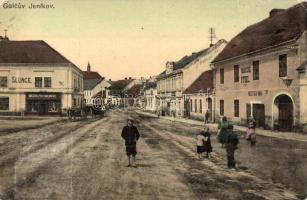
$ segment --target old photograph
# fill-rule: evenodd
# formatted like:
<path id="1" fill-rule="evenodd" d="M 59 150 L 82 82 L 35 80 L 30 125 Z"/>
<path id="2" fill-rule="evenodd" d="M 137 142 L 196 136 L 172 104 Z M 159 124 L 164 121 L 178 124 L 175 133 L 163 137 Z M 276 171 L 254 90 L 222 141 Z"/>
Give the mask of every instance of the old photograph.
<path id="1" fill-rule="evenodd" d="M 115 0 L 0 0 L 0 200 L 307 200 L 307 0 Z"/>

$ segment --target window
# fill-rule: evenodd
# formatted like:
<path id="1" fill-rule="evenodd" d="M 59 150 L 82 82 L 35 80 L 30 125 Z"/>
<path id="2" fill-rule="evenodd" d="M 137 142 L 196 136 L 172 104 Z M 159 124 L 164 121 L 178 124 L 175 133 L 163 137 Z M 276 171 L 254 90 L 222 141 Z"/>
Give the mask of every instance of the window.
<path id="1" fill-rule="evenodd" d="M 249 83 L 249 76 L 242 76 L 241 79 L 241 83 Z"/>
<path id="2" fill-rule="evenodd" d="M 239 117 L 239 100 L 234 100 L 234 117 Z"/>
<path id="3" fill-rule="evenodd" d="M 191 98 L 190 103 L 190 110 L 192 113 L 193 109 L 193 103 Z"/>
<path id="4" fill-rule="evenodd" d="M 9 98 L 7 97 L 0 97 L 0 110 L 9 110 Z"/>
<path id="5" fill-rule="evenodd" d="M 220 100 L 220 115 L 224 115 L 224 100 Z"/>
<path id="6" fill-rule="evenodd" d="M 47 88 L 51 88 L 51 77 L 44 77 L 44 87 Z"/>
<path id="7" fill-rule="evenodd" d="M 0 77 L 0 87 L 7 87 L 7 77 Z"/>
<path id="8" fill-rule="evenodd" d="M 240 78 L 239 77 L 239 65 L 235 65 L 234 68 L 234 82 L 239 82 Z"/>
<path id="9" fill-rule="evenodd" d="M 287 56 L 285 53 L 284 55 L 280 55 L 279 58 L 279 77 L 283 77 L 287 76 Z"/>
<path id="10" fill-rule="evenodd" d="M 202 100 L 200 98 L 199 103 L 199 112 L 202 113 Z"/>
<path id="11" fill-rule="evenodd" d="M 38 88 L 42 88 L 42 77 L 35 77 L 35 87 Z"/>
<path id="12" fill-rule="evenodd" d="M 224 84 L 224 70 L 222 67 L 220 70 L 220 84 Z"/>
<path id="13" fill-rule="evenodd" d="M 259 61 L 253 61 L 253 80 L 259 80 Z"/>
<path id="14" fill-rule="evenodd" d="M 195 104 L 195 112 L 197 112 L 197 99 L 194 100 Z"/>

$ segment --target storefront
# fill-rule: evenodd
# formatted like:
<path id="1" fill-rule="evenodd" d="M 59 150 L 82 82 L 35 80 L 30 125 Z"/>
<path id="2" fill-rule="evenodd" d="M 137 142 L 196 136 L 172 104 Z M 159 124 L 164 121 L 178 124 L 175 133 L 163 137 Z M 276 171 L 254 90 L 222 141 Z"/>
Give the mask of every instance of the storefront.
<path id="1" fill-rule="evenodd" d="M 61 94 L 59 93 L 26 93 L 26 110 L 25 114 L 32 115 L 30 114 L 39 115 L 54 115 L 61 114 Z"/>

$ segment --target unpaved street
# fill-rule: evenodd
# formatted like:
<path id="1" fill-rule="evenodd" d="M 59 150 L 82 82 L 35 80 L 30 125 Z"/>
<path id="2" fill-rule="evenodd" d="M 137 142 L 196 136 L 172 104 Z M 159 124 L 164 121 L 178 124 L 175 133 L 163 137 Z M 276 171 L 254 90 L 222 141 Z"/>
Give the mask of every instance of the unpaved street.
<path id="1" fill-rule="evenodd" d="M 129 115 L 134 117 L 142 137 L 138 143 L 137 168 L 128 168 L 123 141 L 120 136 L 121 128 L 125 125 L 128 113 L 123 111 L 113 111 L 108 113 L 107 117 L 100 119 L 89 119 L 85 121 L 67 122 L 60 122 L 40 128 L 12 133 L 2 134 L 0 138 L 0 199 L 61 199 L 66 200 L 87 199 L 203 199 L 298 199 L 297 193 L 291 191 L 281 184 L 265 179 L 261 176 L 257 177 L 252 170 L 231 171 L 226 168 L 223 153 L 219 148 L 209 160 L 198 161 L 195 156 L 195 137 L 187 132 L 195 129 L 183 125 L 170 123 L 169 121 L 141 116 L 131 111 Z"/>

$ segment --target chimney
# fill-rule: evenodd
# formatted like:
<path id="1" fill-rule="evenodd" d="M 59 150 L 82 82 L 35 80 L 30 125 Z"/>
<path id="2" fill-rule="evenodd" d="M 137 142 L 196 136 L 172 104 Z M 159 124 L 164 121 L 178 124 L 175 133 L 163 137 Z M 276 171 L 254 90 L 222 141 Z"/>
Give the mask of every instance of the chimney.
<path id="1" fill-rule="evenodd" d="M 108 80 L 111 81 L 111 79 Z"/>
<path id="2" fill-rule="evenodd" d="M 269 17 L 274 17 L 275 15 L 284 11 L 286 10 L 284 9 L 278 9 L 274 8 L 276 9 L 272 9 L 269 14 L 271 16 Z"/>
<path id="3" fill-rule="evenodd" d="M 210 44 L 210 47 L 214 46 L 211 42 Z"/>
<path id="4" fill-rule="evenodd" d="M 129 81 L 130 80 L 133 78 L 129 77 Z"/>
<path id="5" fill-rule="evenodd" d="M 89 61 L 87 67 L 87 72 L 90 72 L 91 71 L 91 67 Z"/>
<path id="6" fill-rule="evenodd" d="M 127 80 L 127 77 L 125 77 L 125 80 Z"/>

